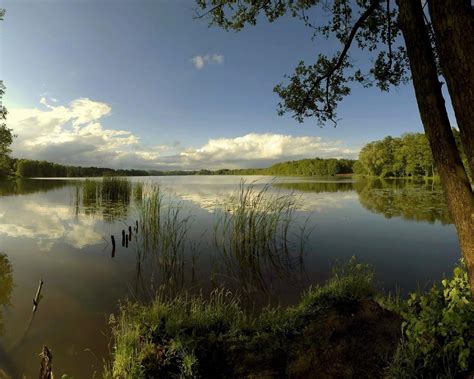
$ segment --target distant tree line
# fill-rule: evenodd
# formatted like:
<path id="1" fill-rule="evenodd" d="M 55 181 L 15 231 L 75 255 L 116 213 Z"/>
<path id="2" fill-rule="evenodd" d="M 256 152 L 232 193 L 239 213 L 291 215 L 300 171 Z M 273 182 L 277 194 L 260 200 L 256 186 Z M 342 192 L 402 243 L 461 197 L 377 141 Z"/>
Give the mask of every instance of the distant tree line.
<path id="1" fill-rule="evenodd" d="M 365 145 L 360 152 L 358 161 L 354 164 L 353 168 L 355 174 L 359 174 L 380 177 L 410 177 L 419 176 L 432 177 L 437 175 L 437 171 L 426 135 L 421 133 L 408 133 L 399 138 L 394 138 L 390 136 L 386 137 L 382 140 L 373 141 Z M 459 133 L 455 128 L 453 130 L 463 159 L 467 165 L 466 157 L 462 149 L 459 138 Z"/>
<path id="2" fill-rule="evenodd" d="M 68 166 L 45 161 L 41 161 L 24 159 L 20 159 L 16 161 L 16 175 L 22 177 L 94 177 L 114 175 L 115 176 L 146 176 L 150 175 L 149 171 L 132 169 L 130 170 L 93 167 L 88 167 Z"/>
<path id="3" fill-rule="evenodd" d="M 277 163 L 267 168 L 230 169 L 208 170 L 201 170 L 196 172 L 197 175 L 264 175 L 287 176 L 332 176 L 340 174 L 351 174 L 353 171 L 353 166 L 356 160 L 346 159 L 329 159 L 315 158 L 313 159 L 306 159 Z"/>

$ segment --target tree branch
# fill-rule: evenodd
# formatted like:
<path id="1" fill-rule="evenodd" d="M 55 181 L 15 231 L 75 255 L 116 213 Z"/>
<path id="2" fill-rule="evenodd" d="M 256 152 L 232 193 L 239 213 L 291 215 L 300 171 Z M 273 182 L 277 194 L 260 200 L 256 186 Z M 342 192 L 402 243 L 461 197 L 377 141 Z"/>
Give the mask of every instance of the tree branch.
<path id="1" fill-rule="evenodd" d="M 345 43 L 342 51 L 335 65 L 330 68 L 326 74 L 318 78 L 311 87 L 302 103 L 300 108 L 299 113 L 303 113 L 306 106 L 311 99 L 311 94 L 320 84 L 324 80 L 326 80 L 326 89 L 328 92 L 329 86 L 330 78 L 342 65 L 347 55 L 349 49 L 358 31 L 363 25 L 367 19 L 375 10 L 377 6 L 381 0 L 372 0 L 369 6 L 355 23 L 350 32 L 348 39 Z"/>

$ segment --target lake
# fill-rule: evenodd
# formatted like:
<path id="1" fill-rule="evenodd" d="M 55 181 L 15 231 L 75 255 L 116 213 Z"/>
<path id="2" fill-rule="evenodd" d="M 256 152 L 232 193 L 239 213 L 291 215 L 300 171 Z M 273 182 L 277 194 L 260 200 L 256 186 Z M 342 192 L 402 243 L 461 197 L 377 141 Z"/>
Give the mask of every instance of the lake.
<path id="1" fill-rule="evenodd" d="M 237 254 L 231 249 L 219 249 L 218 242 L 226 234 L 215 224 L 234 213 L 223 205 L 240 185 L 242 178 L 233 176 L 131 177 L 132 182 L 143 181 L 150 189 L 153 183 L 160 183 L 164 199 L 180 207 L 176 223 L 167 227 L 181 227 L 185 254 L 167 257 L 146 255 L 141 242 L 141 228 L 135 229 L 139 216 L 140 201 L 132 199 L 121 203 L 90 201 L 80 191 L 82 180 L 66 180 L 40 179 L 0 181 L 0 367 L 14 377 L 37 378 L 39 369 L 38 354 L 45 343 L 52 351 L 56 377 L 66 373 L 77 378 L 99 377 L 111 345 L 108 322 L 110 314 L 117 311 L 119 302 L 126 299 L 147 300 L 161 285 L 170 291 L 207 292 L 222 285 L 241 294 L 245 305 L 258 308 L 269 303 L 285 305 L 295 303 L 304 289 L 328 279 L 331 266 L 355 256 L 359 261 L 373 265 L 377 285 L 381 290 L 406 292 L 426 287 L 450 273 L 460 253 L 455 229 L 451 223 L 439 184 L 430 181 L 291 178 L 245 177 L 247 185 L 253 181 L 257 190 L 266 188 L 268 196 L 293 196 L 297 204 L 288 231 L 289 241 L 284 256 L 273 256 L 250 260 Z M 44 282 L 37 311 L 32 313 L 33 301 L 41 278 Z M 122 229 L 129 233 L 129 225 L 133 236 L 128 247 L 122 247 Z M 112 252 L 111 235 L 116 239 L 117 248 Z"/>

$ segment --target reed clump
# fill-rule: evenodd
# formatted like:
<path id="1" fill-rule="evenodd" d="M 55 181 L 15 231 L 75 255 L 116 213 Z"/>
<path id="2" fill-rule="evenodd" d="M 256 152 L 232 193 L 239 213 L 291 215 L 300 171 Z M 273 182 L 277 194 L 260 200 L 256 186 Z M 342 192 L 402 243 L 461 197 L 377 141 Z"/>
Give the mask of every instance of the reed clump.
<path id="1" fill-rule="evenodd" d="M 184 282 L 184 275 L 185 255 L 187 251 L 188 242 L 188 235 L 191 225 L 192 219 L 190 215 L 183 212 L 182 204 L 178 201 L 174 200 L 171 196 L 167 196 L 159 185 L 151 185 L 143 190 L 142 201 L 137 205 L 138 211 L 140 230 L 139 248 L 143 253 L 144 259 L 148 254 L 155 258 L 162 276 L 162 283 L 173 284 Z"/>
<path id="2" fill-rule="evenodd" d="M 106 176 L 102 178 L 101 187 L 101 196 L 103 201 L 118 202 L 129 203 L 132 191 L 132 185 L 130 180 L 125 177 Z"/>
<path id="3" fill-rule="evenodd" d="M 298 205 L 298 198 L 292 193 L 283 194 L 279 193 L 273 194 L 269 192 L 271 184 L 266 184 L 259 188 L 255 182 L 248 184 L 243 180 L 234 193 L 216 212 L 216 219 L 214 229 L 214 242 L 219 255 L 218 260 L 224 264 L 229 274 L 245 286 L 257 286 L 261 289 L 265 289 L 266 282 L 265 271 L 275 274 L 291 271 L 298 262 L 302 263 L 302 257 L 306 235 L 304 224 L 298 231 L 294 215 Z M 295 243 L 294 232 L 298 237 Z"/>

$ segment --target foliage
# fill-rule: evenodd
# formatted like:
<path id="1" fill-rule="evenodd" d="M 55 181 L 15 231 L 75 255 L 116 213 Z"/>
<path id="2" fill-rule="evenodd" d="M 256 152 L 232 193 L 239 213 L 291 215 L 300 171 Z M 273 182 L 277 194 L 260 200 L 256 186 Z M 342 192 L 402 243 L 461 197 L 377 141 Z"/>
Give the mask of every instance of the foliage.
<path id="1" fill-rule="evenodd" d="M 411 294 L 407 302 L 400 306 L 400 312 L 404 320 L 403 325 L 403 340 L 398 349 L 389 371 L 389 377 L 453 377 L 473 368 L 474 362 L 474 303 L 470 292 L 467 274 L 464 264 L 462 262 L 454 268 L 453 277 L 442 280 L 442 287 L 435 285 L 426 294 L 416 293 Z"/>
<path id="2" fill-rule="evenodd" d="M 140 305 L 136 303 L 123 304 L 117 317 L 111 316 L 111 323 L 114 339 L 113 363 L 106 373 L 105 377 L 131 377 L 135 378 L 156 377 L 209 377 L 213 375 L 228 377 L 234 372 L 243 376 L 256 375 L 265 367 L 276 371 L 280 368 L 284 372 L 292 341 L 300 336 L 310 320 L 319 320 L 318 314 L 336 304 L 345 304 L 363 299 L 370 298 L 374 292 L 372 285 L 372 272 L 369 267 L 352 260 L 347 264 L 336 269 L 332 278 L 325 285 L 312 288 L 305 294 L 298 305 L 287 309 L 268 307 L 257 314 L 248 313 L 241 306 L 237 297 L 223 289 L 214 290 L 206 301 L 202 295 L 192 296 L 184 293 L 169 299 L 163 290 L 159 292 L 151 305 Z M 254 365 L 255 371 L 249 371 L 248 365 Z"/>
<path id="3" fill-rule="evenodd" d="M 2 98 L 5 92 L 5 87 L 2 80 L 0 80 L 0 176 L 3 176 L 11 174 L 11 160 L 10 156 L 11 152 L 11 145 L 13 141 L 14 136 L 11 129 L 9 129 L 3 121 L 6 119 L 7 113 L 7 109 L 3 106 L 2 102 Z M 2 20 L 4 15 L 4 10 L 0 9 L 0 20 Z"/>
<path id="4" fill-rule="evenodd" d="M 370 142 L 363 147 L 359 154 L 359 163 L 356 167 L 356 173 L 373 176 L 390 177 L 425 176 L 431 177 L 435 175 L 435 167 L 426 135 L 419 133 L 404 134 L 401 138 L 386 137 L 382 140 Z"/>
<path id="5" fill-rule="evenodd" d="M 73 166 L 67 166 L 50 162 L 24 159 L 19 159 L 16 164 L 16 175 L 22 177 L 89 177 L 112 176 L 148 176 L 150 172 L 142 170 L 125 170 L 123 169 L 117 170 L 109 168 L 85 167 Z"/>
<path id="6" fill-rule="evenodd" d="M 277 112 L 281 115 L 289 111 L 293 112 L 293 117 L 301 122 L 307 117 L 315 117 L 320 124 L 330 121 L 337 122 L 336 107 L 343 98 L 351 93 L 351 83 L 359 83 L 366 87 L 374 85 L 387 92 L 391 86 L 406 82 L 409 77 L 406 51 L 401 41 L 396 9 L 391 8 L 389 2 L 362 0 L 355 1 L 345 0 L 330 2 L 318 1 L 295 1 L 291 0 L 279 1 L 264 0 L 260 1 L 246 0 L 195 0 L 202 13 L 196 17 L 210 17 L 210 24 L 237 31 L 248 25 L 255 25 L 262 17 L 272 22 L 287 14 L 298 19 L 313 31 L 313 37 L 331 38 L 340 42 L 340 49 L 333 54 L 319 54 L 314 62 L 307 63 L 300 60 L 293 75 L 285 77 L 289 83 L 277 85 L 273 90 L 282 98 Z M 371 67 L 363 72 L 364 66 L 355 67 L 349 53 L 349 49 L 353 44 L 370 56 Z M 317 24 L 325 19 L 325 23 Z"/>

